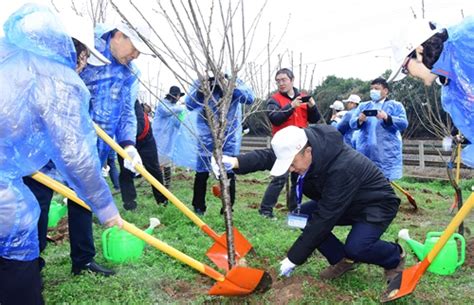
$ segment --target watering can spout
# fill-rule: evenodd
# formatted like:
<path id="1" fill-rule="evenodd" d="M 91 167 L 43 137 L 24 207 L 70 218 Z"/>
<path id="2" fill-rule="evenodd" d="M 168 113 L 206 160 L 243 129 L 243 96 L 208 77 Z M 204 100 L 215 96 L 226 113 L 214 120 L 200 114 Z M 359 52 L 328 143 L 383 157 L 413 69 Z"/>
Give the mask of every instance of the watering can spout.
<path id="1" fill-rule="evenodd" d="M 422 244 L 410 238 L 408 229 L 403 229 L 401 230 L 400 230 L 398 235 L 400 239 L 401 239 L 405 240 L 410 247 L 418 258 L 419 260 L 423 260 L 425 255 L 425 245 Z"/>
<path id="2" fill-rule="evenodd" d="M 150 218 L 150 223 L 149 227 L 145 230 L 146 233 L 151 234 L 153 233 L 154 228 L 160 225 L 161 224 L 159 219 L 152 217 L 154 218 Z"/>

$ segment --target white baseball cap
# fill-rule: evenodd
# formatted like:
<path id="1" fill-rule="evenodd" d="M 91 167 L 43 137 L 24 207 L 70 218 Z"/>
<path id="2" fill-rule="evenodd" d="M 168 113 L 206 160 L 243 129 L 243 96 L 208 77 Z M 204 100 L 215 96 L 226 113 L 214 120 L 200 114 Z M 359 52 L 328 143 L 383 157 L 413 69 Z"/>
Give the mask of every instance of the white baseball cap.
<path id="1" fill-rule="evenodd" d="M 354 94 L 351 94 L 348 98 L 342 101 L 342 102 L 346 103 L 348 102 L 352 102 L 358 104 L 360 103 L 361 99 L 358 95 Z"/>
<path id="2" fill-rule="evenodd" d="M 423 43 L 439 31 L 430 29 L 430 21 L 419 19 L 415 19 L 403 27 L 398 34 L 394 36 L 391 42 L 393 55 L 392 60 L 392 72 L 388 79 L 388 82 L 398 81 L 406 77 L 405 73 L 401 73 L 402 66 L 407 56 Z"/>
<path id="3" fill-rule="evenodd" d="M 86 46 L 91 53 L 91 57 L 96 65 L 101 65 L 110 64 L 110 61 L 104 56 L 95 48 L 94 39 L 94 30 L 93 25 L 91 20 L 77 15 L 72 13 L 67 13 L 65 12 L 60 14 L 61 20 L 65 28 L 66 32 L 70 37 L 74 38 Z"/>
<path id="4" fill-rule="evenodd" d="M 332 109 L 339 111 L 344 110 L 345 108 L 342 102 L 338 100 L 335 100 L 333 104 L 329 106 Z"/>
<path id="5" fill-rule="evenodd" d="M 115 28 L 124 34 L 129 37 L 134 47 L 142 54 L 149 55 L 154 55 L 150 49 L 146 44 L 140 37 L 138 34 L 138 31 L 146 40 L 150 40 L 151 35 L 151 31 L 150 27 L 143 24 L 131 27 L 125 21 L 121 21 Z"/>
<path id="6" fill-rule="evenodd" d="M 277 158 L 270 172 L 271 176 L 280 176 L 286 173 L 290 167 L 297 153 L 301 151 L 308 141 L 305 130 L 295 126 L 289 126 L 282 129 L 276 133 L 271 142 L 272 148 Z"/>

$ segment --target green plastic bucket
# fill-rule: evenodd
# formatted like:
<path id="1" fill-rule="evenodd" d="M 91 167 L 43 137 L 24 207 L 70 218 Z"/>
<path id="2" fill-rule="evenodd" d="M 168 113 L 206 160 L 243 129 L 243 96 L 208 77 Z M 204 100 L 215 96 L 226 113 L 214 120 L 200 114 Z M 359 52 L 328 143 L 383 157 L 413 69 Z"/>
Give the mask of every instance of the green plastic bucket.
<path id="1" fill-rule="evenodd" d="M 111 227 L 103 232 L 102 237 L 102 242 L 103 254 L 105 258 L 109 261 L 116 263 L 120 263 L 134 261 L 138 260 L 141 256 L 144 248 L 145 243 L 140 239 L 129 233 L 123 230 L 118 229 L 118 227 Z M 148 229 L 144 231 L 150 234 L 153 229 Z"/>
<path id="2" fill-rule="evenodd" d="M 67 211 L 67 206 L 59 203 L 54 200 L 52 200 L 50 204 L 50 206 L 48 216 L 48 228 L 52 228 L 56 227 L 61 219 L 66 215 Z"/>
<path id="3" fill-rule="evenodd" d="M 437 256 L 434 260 L 429 266 L 428 271 L 437 274 L 444 275 L 448 275 L 452 274 L 464 263 L 465 259 L 465 240 L 463 236 L 457 233 L 454 233 L 443 248 L 442 248 Z M 433 247 L 443 232 L 429 232 L 426 237 L 425 246 L 425 257 Z M 457 241 L 459 241 L 460 245 L 459 250 Z"/>

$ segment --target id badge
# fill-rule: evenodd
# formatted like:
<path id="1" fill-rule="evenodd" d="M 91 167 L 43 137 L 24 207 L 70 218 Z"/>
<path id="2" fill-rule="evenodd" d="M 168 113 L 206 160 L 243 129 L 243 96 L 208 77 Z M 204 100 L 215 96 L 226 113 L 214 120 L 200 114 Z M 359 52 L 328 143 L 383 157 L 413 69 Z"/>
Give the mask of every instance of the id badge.
<path id="1" fill-rule="evenodd" d="M 287 222 L 288 226 L 296 228 L 304 229 L 307 223 L 308 219 L 308 215 L 297 213 L 289 213 L 287 218 Z"/>

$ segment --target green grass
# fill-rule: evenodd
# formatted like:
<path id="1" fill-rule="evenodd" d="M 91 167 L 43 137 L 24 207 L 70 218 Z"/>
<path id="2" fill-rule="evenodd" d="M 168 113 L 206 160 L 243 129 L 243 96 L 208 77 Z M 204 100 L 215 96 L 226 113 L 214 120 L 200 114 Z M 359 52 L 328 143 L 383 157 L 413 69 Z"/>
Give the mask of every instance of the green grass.
<path id="1" fill-rule="evenodd" d="M 263 218 L 256 212 L 263 193 L 269 181 L 268 172 L 238 177 L 236 205 L 234 209 L 234 224 L 255 248 L 256 255 L 248 255 L 247 262 L 249 266 L 267 270 L 275 277 L 272 289 L 263 294 L 253 294 L 245 297 L 231 298 L 208 296 L 207 292 L 215 282 L 191 268 L 149 246 L 145 248 L 142 258 L 138 262 L 119 264 L 107 263 L 102 254 L 101 235 L 104 230 L 99 224 L 94 223 L 94 234 L 97 253 L 96 260 L 116 270 L 118 275 L 108 278 L 91 275 L 72 276 L 70 272 L 69 241 L 58 244 L 49 244 L 44 254 L 47 264 L 43 272 L 45 285 L 44 296 L 47 304 L 349 304 L 378 304 L 379 295 L 384 289 L 383 270 L 378 266 L 361 264 L 357 269 L 336 280 L 329 282 L 319 281 L 318 274 L 328 264 L 319 253 L 315 252 L 305 264 L 297 268 L 292 277 L 285 279 L 275 278 L 280 261 L 285 257 L 287 251 L 300 232 L 286 227 L 286 210 L 276 209 L 277 221 Z M 145 181 L 138 189 L 138 210 L 131 212 L 122 210 L 119 194 L 115 196 L 117 204 L 120 208 L 123 218 L 141 228 L 147 228 L 149 217 L 158 217 L 162 223 L 155 231 L 153 235 L 198 260 L 213 266 L 205 254 L 213 242 L 171 204 L 167 207 L 156 206 L 149 186 Z M 426 232 L 443 230 L 452 218 L 447 211 L 453 199 L 453 190 L 449 185 L 439 182 L 421 183 L 408 179 L 400 180 L 400 185 L 414 195 L 420 208 L 419 212 L 413 213 L 409 204 L 401 193 L 402 205 L 397 217 L 384 235 L 385 240 L 395 240 L 400 229 L 408 228 L 413 239 L 423 242 Z M 465 265 L 452 276 L 441 276 L 429 273 L 424 275 L 413 294 L 394 302 L 398 304 L 465 304 L 474 303 L 473 288 L 473 269 Z M 173 179 L 171 191 L 189 207 L 192 197 L 193 175 L 180 170 Z M 225 231 L 223 219 L 219 214 L 221 203 L 208 191 L 207 198 L 208 211 L 202 219 L 220 234 Z M 469 195 L 473 181 L 462 182 L 465 199 Z M 334 231 L 343 240 L 349 229 L 338 227 Z M 411 252 L 406 265 L 410 266 L 418 262 Z M 472 231 L 472 215 L 465 222 L 466 227 Z M 279 201 L 284 205 L 285 199 L 283 191 Z M 209 191 L 215 181 L 209 181 Z"/>

